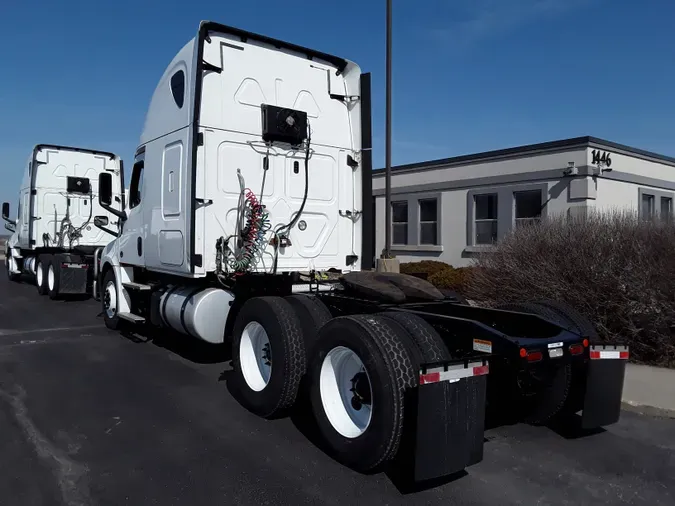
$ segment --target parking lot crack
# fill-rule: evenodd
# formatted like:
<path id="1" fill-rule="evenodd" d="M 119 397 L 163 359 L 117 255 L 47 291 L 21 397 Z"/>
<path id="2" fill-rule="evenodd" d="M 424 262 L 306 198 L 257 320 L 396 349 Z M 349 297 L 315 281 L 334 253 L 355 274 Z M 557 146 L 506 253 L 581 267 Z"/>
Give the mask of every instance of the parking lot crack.
<path id="1" fill-rule="evenodd" d="M 87 466 L 70 459 L 67 452 L 57 447 L 43 434 L 39 430 L 30 418 L 25 402 L 26 392 L 20 385 L 15 385 L 10 392 L 0 389 L 0 398 L 9 404 L 17 421 L 24 433 L 28 441 L 33 447 L 41 460 L 51 467 L 62 495 L 63 501 L 67 506 L 84 506 L 93 504 L 85 478 L 88 471 Z"/>

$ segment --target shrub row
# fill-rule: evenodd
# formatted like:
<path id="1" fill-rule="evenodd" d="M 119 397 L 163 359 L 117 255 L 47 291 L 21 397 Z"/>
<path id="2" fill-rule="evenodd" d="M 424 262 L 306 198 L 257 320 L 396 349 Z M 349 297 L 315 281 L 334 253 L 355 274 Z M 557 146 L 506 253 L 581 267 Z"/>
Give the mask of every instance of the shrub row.
<path id="1" fill-rule="evenodd" d="M 419 276 L 427 280 L 438 288 L 452 290 L 464 295 L 468 293 L 468 283 L 471 275 L 472 267 L 461 267 L 457 268 L 443 262 L 428 260 L 418 262 L 402 263 L 400 269 L 402 273 Z"/>
<path id="2" fill-rule="evenodd" d="M 555 299 L 572 305 L 593 321 L 602 339 L 607 342 L 621 342 L 631 346 L 631 358 L 638 362 L 675 368 L 675 223 L 639 220 L 632 212 L 617 211 L 603 214 L 593 212 L 586 217 L 553 217 L 541 223 L 516 229 L 497 244 L 493 250 L 480 256 L 470 268 L 457 269 L 440 262 L 419 262 L 401 265 L 401 272 L 416 273 L 426 268 L 428 280 L 439 287 L 450 288 L 483 305 L 493 306 L 510 302 L 543 299 Z"/>

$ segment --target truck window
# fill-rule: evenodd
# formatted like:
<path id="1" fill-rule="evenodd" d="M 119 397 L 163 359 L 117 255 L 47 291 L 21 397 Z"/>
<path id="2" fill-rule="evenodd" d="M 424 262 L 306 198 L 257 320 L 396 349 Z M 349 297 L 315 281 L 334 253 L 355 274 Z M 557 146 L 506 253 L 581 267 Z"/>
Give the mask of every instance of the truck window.
<path id="1" fill-rule="evenodd" d="M 178 70 L 171 78 L 170 84 L 173 97 L 179 109 L 183 106 L 184 102 L 185 82 L 185 75 L 183 70 Z"/>
<path id="2" fill-rule="evenodd" d="M 131 209 L 139 205 L 141 201 L 143 180 L 144 161 L 142 160 L 135 163 L 132 172 L 129 194 L 129 203 Z"/>

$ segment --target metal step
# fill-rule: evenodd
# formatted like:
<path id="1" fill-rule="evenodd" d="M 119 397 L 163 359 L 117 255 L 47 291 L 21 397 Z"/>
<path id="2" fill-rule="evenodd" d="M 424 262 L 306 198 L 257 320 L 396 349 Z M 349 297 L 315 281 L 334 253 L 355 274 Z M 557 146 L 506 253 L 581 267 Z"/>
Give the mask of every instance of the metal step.
<path id="1" fill-rule="evenodd" d="M 150 285 L 133 282 L 123 282 L 122 285 L 126 288 L 134 290 L 144 291 L 151 290 L 152 286 Z"/>
<path id="2" fill-rule="evenodd" d="M 143 323 L 145 322 L 145 318 L 131 313 L 123 312 L 119 312 L 117 317 L 124 319 L 133 323 Z"/>

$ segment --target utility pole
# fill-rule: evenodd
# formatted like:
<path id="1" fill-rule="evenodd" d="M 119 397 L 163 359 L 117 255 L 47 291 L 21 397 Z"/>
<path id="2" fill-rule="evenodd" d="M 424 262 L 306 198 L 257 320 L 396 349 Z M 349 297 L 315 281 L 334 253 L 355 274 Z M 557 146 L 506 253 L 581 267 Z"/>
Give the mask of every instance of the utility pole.
<path id="1" fill-rule="evenodd" d="M 391 97 L 392 77 L 392 0 L 386 0 L 386 97 L 385 156 L 385 246 L 382 257 L 385 259 L 392 258 L 391 249 L 392 242 L 391 189 L 391 131 L 392 101 Z"/>

